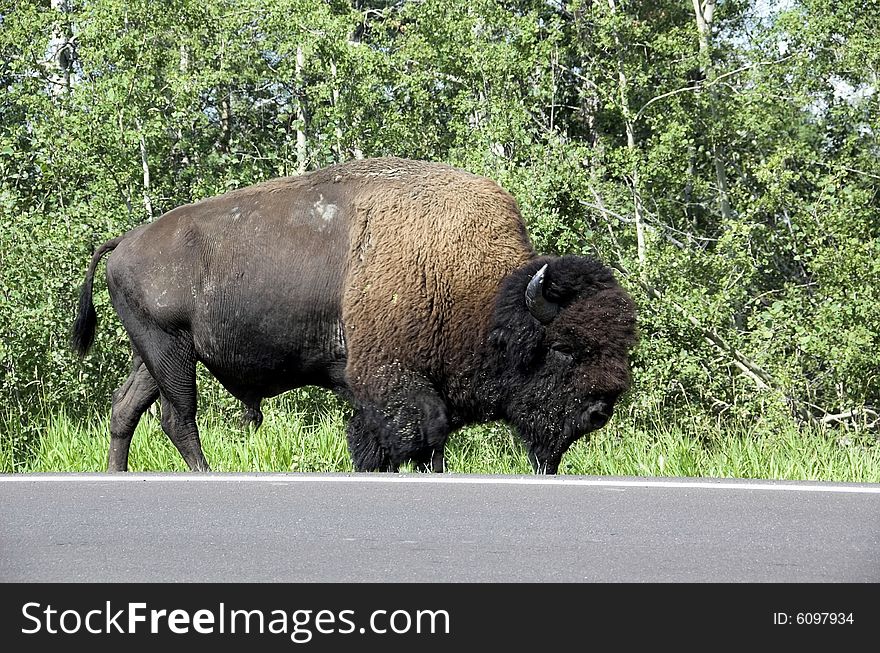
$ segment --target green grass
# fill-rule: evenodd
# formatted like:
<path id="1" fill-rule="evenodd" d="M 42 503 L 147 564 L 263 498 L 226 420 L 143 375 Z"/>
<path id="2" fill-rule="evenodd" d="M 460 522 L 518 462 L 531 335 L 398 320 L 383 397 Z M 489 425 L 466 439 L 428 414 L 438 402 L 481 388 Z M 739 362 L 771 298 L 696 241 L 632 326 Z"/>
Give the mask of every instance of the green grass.
<path id="1" fill-rule="evenodd" d="M 750 478 L 860 482 L 880 482 L 880 443 L 874 436 L 824 430 L 760 424 L 734 424 L 692 419 L 669 423 L 658 420 L 637 423 L 631 416 L 619 415 L 609 426 L 575 445 L 565 456 L 559 473 L 585 475 Z M 267 407 L 264 424 L 257 430 L 239 428 L 236 415 L 206 412 L 199 421 L 205 456 L 215 471 L 273 471 L 352 472 L 344 434 L 345 412 L 338 407 L 312 412 Z M 104 470 L 109 439 L 108 418 L 75 419 L 62 412 L 50 415 L 36 428 L 37 437 L 24 437 L 11 416 L 0 417 L 0 472 L 67 472 Z M 505 425 L 497 423 L 466 429 L 452 436 L 446 450 L 448 470 L 461 473 L 488 474 L 528 474 L 532 472 L 520 442 Z M 185 465 L 154 417 L 148 414 L 141 420 L 131 447 L 130 466 L 131 471 L 185 471 Z"/>
<path id="2" fill-rule="evenodd" d="M 215 471 L 353 471 L 344 439 L 344 423 L 342 414 L 337 411 L 308 416 L 298 413 L 268 415 L 260 429 L 240 428 L 236 419 L 225 421 L 221 415 L 210 414 L 199 421 L 202 444 L 206 456 Z M 15 461 L 15 472 L 76 472 L 105 470 L 109 440 L 109 418 L 101 417 L 83 421 L 59 413 L 50 416 L 36 446 L 29 456 L 20 456 Z M 137 428 L 131 446 L 129 465 L 130 471 L 185 471 L 186 467 L 180 455 L 162 431 L 157 418 L 145 414 Z M 5 451 L 0 458 L 5 463 L 3 471 L 13 471 L 7 462 L 13 455 Z"/>

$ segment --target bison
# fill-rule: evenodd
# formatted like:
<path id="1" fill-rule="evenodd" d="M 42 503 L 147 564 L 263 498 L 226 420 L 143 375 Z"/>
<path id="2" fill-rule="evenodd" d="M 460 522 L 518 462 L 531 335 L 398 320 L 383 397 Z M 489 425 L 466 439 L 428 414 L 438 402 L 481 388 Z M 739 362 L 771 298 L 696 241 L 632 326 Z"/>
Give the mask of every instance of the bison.
<path id="1" fill-rule="evenodd" d="M 180 207 L 97 247 L 87 271 L 71 336 L 73 349 L 84 356 L 93 342 L 97 321 L 91 293 L 96 266 L 107 252 L 106 276 L 111 300 L 131 341 L 132 373 L 113 394 L 107 470 L 126 471 L 131 438 L 142 413 L 160 397 L 162 427 L 191 470 L 209 470 L 196 427 L 196 363 L 201 362 L 246 409 L 245 418 L 260 426 L 262 400 L 297 387 L 314 384 L 338 392 L 353 405 L 346 438 L 357 471 L 394 471 L 407 460 L 426 470 L 443 471 L 443 449 L 450 432 L 470 423 L 504 419 L 518 431 L 536 473 L 556 473 L 563 455 L 575 440 L 607 424 L 617 399 L 630 385 L 629 355 L 636 341 L 634 304 L 608 267 L 588 256 L 539 256 L 531 245 L 515 199 L 493 181 L 447 165 L 396 158 L 376 158 L 342 163 L 302 175 L 275 179 Z"/>

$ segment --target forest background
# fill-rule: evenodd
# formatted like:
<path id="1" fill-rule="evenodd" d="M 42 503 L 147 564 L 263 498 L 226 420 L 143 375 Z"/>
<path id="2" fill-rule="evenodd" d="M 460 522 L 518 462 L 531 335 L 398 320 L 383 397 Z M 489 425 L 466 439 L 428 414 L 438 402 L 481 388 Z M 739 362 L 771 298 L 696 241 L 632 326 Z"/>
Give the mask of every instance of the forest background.
<path id="1" fill-rule="evenodd" d="M 705 452 L 716 438 L 796 437 L 822 442 L 822 449 L 860 460 L 855 478 L 879 481 L 880 378 L 880 3 L 875 0 L 573 0 L 125 0 L 0 0 L 0 430 L 0 471 L 31 471 L 50 440 L 84 437 L 71 425 L 92 422 L 105 429 L 110 395 L 128 373 L 128 345 L 99 273 L 95 300 L 100 321 L 96 346 L 82 362 L 68 350 L 77 293 L 90 256 L 96 245 L 181 204 L 280 175 L 293 175 L 352 158 L 388 155 L 443 161 L 492 178 L 517 198 L 539 252 L 595 254 L 612 266 L 638 303 L 641 340 L 634 359 L 634 386 L 615 416 L 617 445 L 632 435 L 653 458 L 634 471 L 666 473 L 655 433 L 676 433 Z M 302 391 L 276 401 L 276 410 L 320 416 L 346 409 L 322 392 Z M 239 408 L 203 374 L 201 403 L 210 422 L 222 423 Z M 503 426 L 472 433 L 470 444 L 507 442 Z M 291 456 L 280 468 L 322 468 Z M 633 469 L 602 466 L 569 468 L 592 473 Z"/>

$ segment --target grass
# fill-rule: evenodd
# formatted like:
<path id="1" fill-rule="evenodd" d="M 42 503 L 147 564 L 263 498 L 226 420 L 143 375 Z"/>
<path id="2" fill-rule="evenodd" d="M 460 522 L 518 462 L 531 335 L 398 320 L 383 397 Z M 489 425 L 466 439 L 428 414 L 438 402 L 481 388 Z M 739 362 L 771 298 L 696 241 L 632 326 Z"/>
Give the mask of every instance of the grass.
<path id="1" fill-rule="evenodd" d="M 199 421 L 203 451 L 215 471 L 353 471 L 346 447 L 343 416 L 337 411 L 315 416 L 298 413 L 268 415 L 260 429 L 240 428 L 234 419 L 231 423 L 223 421 L 221 415 L 210 414 Z M 16 457 L 15 472 L 80 472 L 105 470 L 109 440 L 109 417 L 96 417 L 86 421 L 75 419 L 62 412 L 50 416 L 36 446 L 30 454 Z M 131 445 L 129 467 L 131 471 L 186 471 L 186 465 L 153 416 L 145 415 L 138 426 Z M 7 462 L 13 456 L 7 450 L 0 457 L 6 472 L 13 471 Z"/>
<path id="2" fill-rule="evenodd" d="M 637 422 L 631 416 L 619 415 L 603 430 L 576 444 L 565 456 L 559 473 L 583 475 L 748 478 L 858 482 L 880 482 L 880 443 L 875 436 L 784 426 L 720 423 L 698 418 L 669 423 L 659 419 Z M 269 405 L 265 412 L 265 421 L 259 430 L 238 427 L 237 416 L 222 412 L 204 412 L 199 422 L 205 455 L 215 472 L 258 471 L 353 472 L 344 437 L 345 411 L 337 407 L 312 412 L 280 410 Z M 81 420 L 62 412 L 48 415 L 37 428 L 38 437 L 26 438 L 10 416 L 0 417 L 0 472 L 75 472 L 104 470 L 109 439 L 108 419 L 104 416 Z M 532 472 L 521 444 L 507 426 L 497 423 L 466 429 L 452 436 L 446 450 L 449 471 L 478 474 L 528 474 Z M 130 456 L 131 471 L 185 471 L 184 463 L 152 415 L 145 415 L 135 433 Z"/>

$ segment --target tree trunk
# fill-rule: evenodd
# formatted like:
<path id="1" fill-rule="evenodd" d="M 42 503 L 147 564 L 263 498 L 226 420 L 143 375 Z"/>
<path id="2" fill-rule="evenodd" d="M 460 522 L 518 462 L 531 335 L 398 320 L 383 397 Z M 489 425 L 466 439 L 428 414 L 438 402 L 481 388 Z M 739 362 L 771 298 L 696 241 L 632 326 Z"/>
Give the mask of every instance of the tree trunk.
<path id="1" fill-rule="evenodd" d="M 139 119 L 135 124 L 138 131 L 139 147 L 143 176 L 143 198 L 144 206 L 148 221 L 152 221 L 154 216 L 153 207 L 151 199 L 151 176 L 148 161 L 148 156 L 143 125 Z"/>
<path id="2" fill-rule="evenodd" d="M 296 86 L 296 121 L 297 125 L 296 134 L 296 152 L 297 170 L 298 174 L 305 173 L 307 166 L 306 114 L 305 109 L 305 87 L 304 76 L 305 56 L 302 47 L 298 46 L 296 52 L 295 68 Z"/>
<path id="3" fill-rule="evenodd" d="M 179 121 L 176 128 L 177 147 L 179 154 L 179 163 L 181 168 L 189 165 L 190 161 L 187 153 L 183 145 L 183 130 Z M 179 47 L 179 71 L 182 78 L 186 80 L 189 73 L 189 55 L 185 44 L 181 43 Z M 188 82 L 184 81 L 185 87 L 189 86 Z"/>
<path id="4" fill-rule="evenodd" d="M 716 0 L 693 0 L 694 9 L 699 37 L 699 44 L 701 56 L 703 63 L 703 77 L 707 86 L 711 104 L 710 109 L 710 116 L 717 122 L 717 110 L 719 99 L 717 88 L 713 83 L 718 74 L 712 62 L 712 50 L 711 35 L 716 4 Z M 732 209 L 730 203 L 723 145 L 717 142 L 714 136 L 711 136 L 711 150 L 718 188 L 718 199 L 720 212 L 725 221 L 729 221 L 732 217 Z"/>
<path id="5" fill-rule="evenodd" d="M 617 48 L 617 67 L 619 87 L 619 100 L 624 121 L 627 140 L 627 146 L 632 159 L 632 183 L 634 206 L 634 212 L 637 247 L 637 258 L 641 276 L 644 272 L 646 260 L 646 250 L 644 212 L 640 194 L 638 155 L 638 149 L 636 144 L 633 117 L 628 102 L 628 84 L 625 70 L 622 45 L 619 38 L 615 33 L 615 44 Z M 608 0 L 608 5 L 613 15 L 617 12 L 615 0 Z"/>
<path id="6" fill-rule="evenodd" d="M 340 96 L 338 83 L 337 70 L 335 60 L 331 60 L 330 65 L 331 75 L 333 79 L 332 100 L 332 104 L 337 114 L 335 119 L 336 123 L 334 130 L 335 145 L 334 146 L 334 157 L 336 162 L 342 162 L 344 158 L 342 143 L 343 134 L 341 126 L 341 116 L 339 116 L 339 104 Z"/>
<path id="7" fill-rule="evenodd" d="M 233 117 L 231 97 L 232 93 L 231 89 L 228 85 L 224 85 L 219 88 L 218 109 L 221 131 L 219 146 L 220 151 L 224 153 L 228 153 L 230 149 L 232 130 Z"/>
<path id="8" fill-rule="evenodd" d="M 49 92 L 52 96 L 57 97 L 70 91 L 71 81 L 71 71 L 73 60 L 72 36 L 68 16 L 70 11 L 68 0 L 51 0 L 50 5 L 56 14 L 58 19 L 50 39 L 46 55 L 46 65 L 48 72 Z"/>

